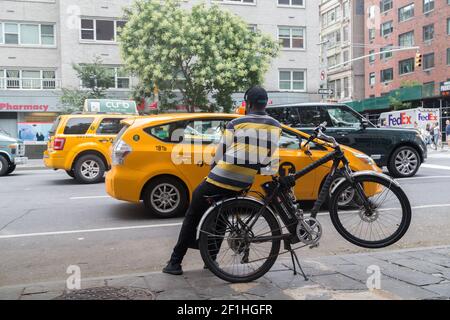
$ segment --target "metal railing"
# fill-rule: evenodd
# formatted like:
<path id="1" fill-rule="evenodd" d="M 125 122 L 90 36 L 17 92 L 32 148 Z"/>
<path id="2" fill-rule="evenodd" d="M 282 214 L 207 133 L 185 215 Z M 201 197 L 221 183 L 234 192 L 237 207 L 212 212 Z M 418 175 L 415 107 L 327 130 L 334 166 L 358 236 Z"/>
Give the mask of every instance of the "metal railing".
<path id="1" fill-rule="evenodd" d="M 59 79 L 30 78 L 0 78 L 0 90 L 16 90 L 20 89 L 25 90 L 52 90 L 61 88 L 61 80 Z"/>

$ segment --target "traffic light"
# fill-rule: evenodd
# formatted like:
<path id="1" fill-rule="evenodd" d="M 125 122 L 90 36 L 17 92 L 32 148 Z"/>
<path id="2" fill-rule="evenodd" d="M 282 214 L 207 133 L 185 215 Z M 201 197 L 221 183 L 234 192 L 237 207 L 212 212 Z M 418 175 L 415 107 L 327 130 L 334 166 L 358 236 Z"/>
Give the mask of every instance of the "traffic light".
<path id="1" fill-rule="evenodd" d="M 422 66 L 422 54 L 418 52 L 416 53 L 415 62 L 415 66 L 418 68 Z"/>

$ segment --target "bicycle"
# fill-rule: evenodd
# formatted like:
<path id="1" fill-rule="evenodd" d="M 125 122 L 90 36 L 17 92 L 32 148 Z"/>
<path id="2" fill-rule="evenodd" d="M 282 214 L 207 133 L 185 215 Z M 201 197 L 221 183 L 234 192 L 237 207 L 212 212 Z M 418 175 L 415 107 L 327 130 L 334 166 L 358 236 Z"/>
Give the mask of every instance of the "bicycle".
<path id="1" fill-rule="evenodd" d="M 272 180 L 261 185 L 265 193 L 256 193 L 260 198 L 249 196 L 248 190 L 232 198 L 224 199 L 210 198 L 212 206 L 206 211 L 197 228 L 197 238 L 202 259 L 211 272 L 223 280 L 234 283 L 254 281 L 269 271 L 280 254 L 290 253 L 295 274 L 297 264 L 306 281 L 306 276 L 294 250 L 308 246 L 313 248 L 318 246 L 323 231 L 317 215 L 323 203 L 329 198 L 329 213 L 333 225 L 341 236 L 353 244 L 367 248 L 382 248 L 393 244 L 402 238 L 408 229 L 411 221 L 411 207 L 408 199 L 398 183 L 386 175 L 370 171 L 352 172 L 344 153 L 334 138 L 324 134 L 326 123 L 322 123 L 302 146 L 302 150 L 309 153 L 308 145 L 312 142 L 319 143 L 316 139 L 320 139 L 323 145 L 334 149 L 330 153 L 294 174 L 283 177 L 272 176 Z M 301 210 L 293 192 L 296 180 L 330 161 L 334 162 L 309 216 Z M 353 199 L 344 206 L 341 198 L 353 193 Z M 281 240 L 284 244 L 284 251 L 280 253 Z M 335 176 L 339 171 L 339 179 L 337 184 Z M 292 248 L 299 243 L 300 247 Z M 333 182 L 333 190 L 329 189 Z"/>

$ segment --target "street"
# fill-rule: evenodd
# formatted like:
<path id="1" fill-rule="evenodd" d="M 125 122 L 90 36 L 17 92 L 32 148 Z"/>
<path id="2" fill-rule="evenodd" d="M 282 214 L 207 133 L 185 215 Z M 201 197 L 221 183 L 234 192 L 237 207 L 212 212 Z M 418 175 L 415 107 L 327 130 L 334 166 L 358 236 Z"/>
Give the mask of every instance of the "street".
<path id="1" fill-rule="evenodd" d="M 67 268 L 72 265 L 80 266 L 82 277 L 98 277 L 158 271 L 166 264 L 178 234 L 182 219 L 159 220 L 148 216 L 142 204 L 131 204 L 115 200 L 106 195 L 103 183 L 94 185 L 79 185 L 63 171 L 39 170 L 19 170 L 15 174 L 0 179 L 0 254 L 2 262 L 0 268 L 0 287 L 67 279 Z M 413 217 L 410 229 L 400 242 L 384 250 L 393 250 L 445 245 L 450 245 L 450 199 L 448 192 L 450 185 L 450 152 L 439 152 L 431 151 L 428 159 L 415 177 L 399 180 L 410 200 L 413 208 Z M 298 250 L 299 257 L 318 257 L 369 251 L 346 242 L 334 229 L 325 212 L 319 217 L 325 230 L 319 248 Z M 203 265 L 199 253 L 191 250 L 182 266 L 186 269 L 200 269 Z"/>

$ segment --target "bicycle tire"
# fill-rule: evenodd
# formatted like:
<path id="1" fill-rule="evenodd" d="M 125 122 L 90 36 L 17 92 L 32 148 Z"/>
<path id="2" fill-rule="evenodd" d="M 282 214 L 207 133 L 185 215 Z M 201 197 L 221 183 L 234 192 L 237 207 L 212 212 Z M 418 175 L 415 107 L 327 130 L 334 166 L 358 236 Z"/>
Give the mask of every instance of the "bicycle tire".
<path id="1" fill-rule="evenodd" d="M 218 206 L 215 210 L 210 213 L 204 222 L 200 231 L 199 248 L 203 261 L 210 271 L 222 280 L 232 283 L 241 283 L 253 281 L 261 277 L 269 271 L 277 259 L 280 249 L 280 239 L 273 239 L 270 253 L 266 261 L 254 272 L 244 276 L 238 276 L 229 273 L 220 268 L 219 264 L 217 264 L 209 252 L 208 248 L 209 244 L 208 241 L 210 233 L 214 231 L 218 215 L 232 208 L 245 208 L 249 209 L 260 210 L 262 205 L 254 201 L 243 199 L 236 199 Z M 281 229 L 278 221 L 270 211 L 264 210 L 259 219 L 264 218 L 270 228 L 272 236 L 277 236 L 281 235 Z"/>
<path id="2" fill-rule="evenodd" d="M 338 199 L 340 192 L 351 186 L 348 181 L 343 182 L 334 192 L 330 202 L 330 217 L 334 227 L 342 237 L 351 243 L 361 247 L 374 249 L 386 247 L 395 243 L 401 239 L 407 231 L 411 222 L 411 205 L 406 195 L 402 189 L 391 181 L 383 177 L 368 175 L 358 176 L 354 178 L 356 183 L 364 184 L 366 182 L 378 183 L 388 188 L 397 196 L 402 208 L 402 218 L 399 226 L 393 234 L 387 238 L 375 241 L 369 241 L 358 238 L 347 230 L 341 223 L 337 210 L 339 210 L 338 203 Z"/>

